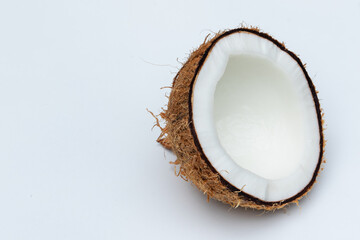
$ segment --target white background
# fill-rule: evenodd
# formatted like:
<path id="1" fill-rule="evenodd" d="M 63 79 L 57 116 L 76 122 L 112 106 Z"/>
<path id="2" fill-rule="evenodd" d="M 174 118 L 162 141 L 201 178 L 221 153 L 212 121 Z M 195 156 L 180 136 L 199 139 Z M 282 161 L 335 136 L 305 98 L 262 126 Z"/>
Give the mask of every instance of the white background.
<path id="1" fill-rule="evenodd" d="M 0 240 L 27 239 L 39 240 L 74 239 L 341 239 L 360 239 L 360 210 L 357 202 L 360 198 L 360 138 L 359 134 L 360 112 L 359 76 L 360 64 L 360 1 L 169 1 L 155 0 L 139 1 L 69 0 L 65 1 L 15 0 L 0 0 Z M 317 88 L 325 114 L 327 147 L 326 152 L 327 164 L 311 193 L 296 206 L 273 213 L 240 209 L 232 210 L 227 206 L 213 200 L 207 203 L 205 196 L 189 183 L 174 175 L 174 168 L 167 162 L 175 160 L 175 155 L 161 148 L 155 141 L 159 133 L 158 128 L 151 131 L 154 121 L 146 107 L 158 114 L 166 102 L 165 92 L 159 88 L 171 85 L 172 79 L 180 66 L 190 51 L 199 45 L 209 32 L 238 27 L 242 22 L 257 26 L 282 41 L 307 64 L 307 69 Z"/>

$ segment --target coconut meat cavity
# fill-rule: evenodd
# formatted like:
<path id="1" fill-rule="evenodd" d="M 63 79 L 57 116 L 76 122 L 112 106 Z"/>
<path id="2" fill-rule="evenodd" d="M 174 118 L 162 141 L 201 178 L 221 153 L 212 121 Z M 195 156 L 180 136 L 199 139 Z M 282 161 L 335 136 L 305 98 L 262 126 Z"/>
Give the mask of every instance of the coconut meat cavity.
<path id="1" fill-rule="evenodd" d="M 194 127 L 201 147 L 208 161 L 225 180 L 235 187 L 256 198 L 266 202 L 277 202 L 290 198 L 303 190 L 312 178 L 318 161 L 320 149 L 319 140 L 319 129 L 316 110 L 312 94 L 302 69 L 294 59 L 269 40 L 247 32 L 238 32 L 223 38 L 211 49 L 197 76 L 194 86 L 192 97 Z"/>

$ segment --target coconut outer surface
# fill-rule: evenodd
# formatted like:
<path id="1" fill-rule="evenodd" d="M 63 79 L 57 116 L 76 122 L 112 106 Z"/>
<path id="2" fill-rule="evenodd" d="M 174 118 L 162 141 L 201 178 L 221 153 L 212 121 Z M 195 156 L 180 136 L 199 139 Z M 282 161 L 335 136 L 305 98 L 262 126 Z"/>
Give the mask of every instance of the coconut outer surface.
<path id="1" fill-rule="evenodd" d="M 163 128 L 157 123 L 162 131 L 157 141 L 162 144 L 165 148 L 172 150 L 177 156 L 177 160 L 173 162 L 178 168 L 177 174 L 187 181 L 191 181 L 200 191 L 207 195 L 208 200 L 212 198 L 227 204 L 234 208 L 240 207 L 251 208 L 261 210 L 274 210 L 282 208 L 291 203 L 296 203 L 310 191 L 318 175 L 323 158 L 324 147 L 323 132 L 323 123 L 321 111 L 315 88 L 299 58 L 293 53 L 286 49 L 284 45 L 276 40 L 266 33 L 260 32 L 258 28 L 239 28 L 231 30 L 220 32 L 210 39 L 206 38 L 204 42 L 192 53 L 174 78 L 167 108 L 159 115 L 167 124 Z M 201 148 L 192 119 L 192 92 L 196 77 L 207 56 L 218 40 L 231 34 L 244 31 L 266 38 L 291 55 L 297 61 L 304 72 L 308 81 L 314 100 L 318 118 L 320 133 L 320 151 L 318 163 L 311 181 L 301 192 L 291 198 L 278 202 L 265 202 L 252 196 L 233 186 L 220 175 L 207 159 Z"/>

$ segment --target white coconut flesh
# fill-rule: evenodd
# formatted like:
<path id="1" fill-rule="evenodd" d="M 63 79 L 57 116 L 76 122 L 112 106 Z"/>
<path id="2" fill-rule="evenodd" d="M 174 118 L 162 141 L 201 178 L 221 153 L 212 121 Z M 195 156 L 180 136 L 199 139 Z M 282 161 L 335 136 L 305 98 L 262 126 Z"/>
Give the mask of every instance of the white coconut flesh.
<path id="1" fill-rule="evenodd" d="M 304 73 L 299 65 L 291 56 L 269 40 L 252 33 L 244 32 L 236 32 L 220 39 L 210 51 L 197 76 L 194 85 L 192 97 L 192 109 L 194 128 L 201 147 L 208 161 L 227 182 L 246 193 L 265 202 L 276 202 L 288 199 L 298 194 L 310 183 L 319 160 L 320 148 L 320 137 L 317 113 L 313 97 Z"/>

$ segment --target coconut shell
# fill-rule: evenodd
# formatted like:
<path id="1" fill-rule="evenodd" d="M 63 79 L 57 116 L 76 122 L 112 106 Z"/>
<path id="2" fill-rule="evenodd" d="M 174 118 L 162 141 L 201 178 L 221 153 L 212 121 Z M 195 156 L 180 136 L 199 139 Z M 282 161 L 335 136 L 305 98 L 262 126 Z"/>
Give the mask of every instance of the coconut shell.
<path id="1" fill-rule="evenodd" d="M 304 66 L 296 55 L 285 48 L 284 44 L 277 41 L 267 34 L 259 31 L 259 28 L 240 28 L 218 33 L 210 39 L 207 37 L 203 43 L 194 51 L 190 54 L 187 60 L 174 78 L 167 108 L 159 115 L 165 122 L 165 127 L 161 127 L 158 121 L 156 125 L 161 128 L 161 133 L 157 141 L 162 144 L 165 148 L 170 149 L 176 154 L 177 160 L 172 163 L 178 167 L 177 174 L 186 180 L 190 180 L 200 191 L 207 195 L 208 200 L 212 198 L 227 204 L 235 208 L 240 207 L 251 208 L 261 210 L 273 210 L 282 208 L 291 203 L 298 203 L 298 200 L 305 196 L 312 187 L 318 174 L 323 158 L 324 147 L 322 122 L 322 116 L 319 102 L 317 97 L 315 88 L 310 79 L 306 71 Z M 319 160 L 312 179 L 308 185 L 299 193 L 295 196 L 280 202 L 265 202 L 252 196 L 233 186 L 222 177 L 220 173 L 215 170 L 204 154 L 196 134 L 192 119 L 192 90 L 198 73 L 212 48 L 218 40 L 233 33 L 243 31 L 252 33 L 265 38 L 271 41 L 284 51 L 290 54 L 299 64 L 303 70 L 308 81 L 314 100 L 317 112 L 320 131 L 320 149 Z"/>

